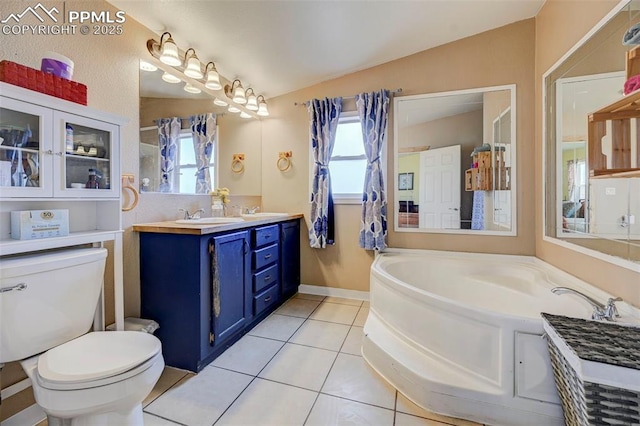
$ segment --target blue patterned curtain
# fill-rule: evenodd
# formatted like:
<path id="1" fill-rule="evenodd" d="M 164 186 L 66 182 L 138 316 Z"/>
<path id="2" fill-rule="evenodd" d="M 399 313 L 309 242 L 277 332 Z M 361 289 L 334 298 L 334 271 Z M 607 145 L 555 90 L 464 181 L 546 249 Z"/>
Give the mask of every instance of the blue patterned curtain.
<path id="1" fill-rule="evenodd" d="M 190 122 L 195 153 L 197 171 L 196 172 L 196 183 L 195 194 L 209 194 L 212 186 L 209 168 L 214 146 L 216 134 L 216 115 L 211 113 L 200 115 L 195 115 L 190 117 Z"/>
<path id="2" fill-rule="evenodd" d="M 159 150 L 160 156 L 160 179 L 159 192 L 173 192 L 174 176 L 175 165 L 178 148 L 178 143 L 181 127 L 181 120 L 176 116 L 171 118 L 163 118 L 158 121 Z"/>
<path id="3" fill-rule="evenodd" d="M 310 136 L 314 162 L 312 191 L 311 196 L 311 226 L 309 231 L 310 247 L 315 248 L 325 248 L 327 244 L 334 244 L 334 221 L 329 168 L 329 164 L 335 140 L 337 126 L 342 107 L 342 98 L 336 98 L 330 99 L 326 98 L 322 100 L 315 99 L 310 101 L 308 108 L 310 120 Z"/>
<path id="4" fill-rule="evenodd" d="M 386 139 L 389 102 L 389 91 L 381 90 L 377 92 L 363 93 L 356 96 L 356 104 L 361 123 L 363 135 L 364 149 L 367 160 L 363 194 L 360 235 L 359 240 L 360 247 L 370 250 L 383 250 L 386 246 L 387 224 L 387 205 L 382 166 L 380 158 Z"/>

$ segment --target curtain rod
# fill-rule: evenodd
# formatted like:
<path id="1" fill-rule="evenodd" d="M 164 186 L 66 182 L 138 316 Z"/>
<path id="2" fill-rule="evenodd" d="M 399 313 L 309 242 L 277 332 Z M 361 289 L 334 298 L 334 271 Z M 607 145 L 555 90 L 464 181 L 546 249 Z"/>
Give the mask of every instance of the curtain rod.
<path id="1" fill-rule="evenodd" d="M 294 102 L 294 106 L 308 106 L 308 105 L 310 101 L 307 101 L 303 102 Z M 390 91 L 393 96 L 393 94 L 402 93 L 403 88 L 397 88 L 399 89 L 392 90 Z M 353 96 L 343 96 L 342 99 L 355 99 L 356 95 L 351 95 Z"/>

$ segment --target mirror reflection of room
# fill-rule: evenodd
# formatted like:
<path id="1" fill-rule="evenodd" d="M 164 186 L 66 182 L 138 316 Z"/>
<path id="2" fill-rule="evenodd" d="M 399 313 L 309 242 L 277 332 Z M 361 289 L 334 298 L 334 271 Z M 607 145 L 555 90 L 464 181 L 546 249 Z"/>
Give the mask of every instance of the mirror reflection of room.
<path id="1" fill-rule="evenodd" d="M 512 88 L 486 88 L 481 89 L 397 98 L 396 104 L 397 176 L 397 206 L 398 228 L 406 230 L 461 230 L 499 232 L 512 232 L 512 157 L 514 153 L 512 135 Z"/>
<path id="2" fill-rule="evenodd" d="M 586 42 L 548 73 L 546 80 L 547 112 L 548 162 L 557 166 L 547 168 L 547 204 L 551 207 L 547 209 L 547 235 L 602 252 L 635 261 L 640 260 L 640 228 L 633 213 L 640 207 L 640 179 L 637 175 L 640 166 L 637 112 L 633 106 L 635 91 L 630 85 L 640 74 L 640 50 L 636 45 L 623 42 L 630 31 L 640 20 L 636 3 L 618 13 Z"/>

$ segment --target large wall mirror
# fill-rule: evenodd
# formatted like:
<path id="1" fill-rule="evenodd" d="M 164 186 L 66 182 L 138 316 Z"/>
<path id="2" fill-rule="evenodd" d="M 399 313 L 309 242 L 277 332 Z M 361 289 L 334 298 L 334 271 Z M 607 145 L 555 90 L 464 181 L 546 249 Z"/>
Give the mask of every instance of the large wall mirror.
<path id="1" fill-rule="evenodd" d="M 216 128 L 209 166 L 210 184 L 212 188 L 225 187 L 232 189 L 232 193 L 243 195 L 261 195 L 260 179 L 252 179 L 259 176 L 261 159 L 261 121 L 253 118 L 242 118 L 239 113 L 229 112 L 226 107 L 214 104 L 212 96 L 205 92 L 193 93 L 185 91 L 185 82 L 169 83 L 163 69 L 145 70 L 141 65 L 140 76 L 140 192 L 195 194 L 201 192 L 196 176 L 201 166 L 197 164 L 198 149 L 194 144 L 190 123 L 190 116 L 212 113 L 216 116 Z M 160 139 L 158 125 L 161 121 L 176 117 L 180 127 L 178 140 L 173 153 L 163 152 L 159 145 Z M 231 165 L 233 154 L 245 154 L 243 173 L 237 173 L 240 167 L 236 165 L 232 171 Z M 169 163 L 166 158 L 169 154 L 173 160 Z M 163 168 L 163 161 L 166 169 L 171 169 L 169 174 Z M 170 178 L 163 179 L 163 173 Z M 169 129 L 171 123 L 164 126 Z"/>
<path id="2" fill-rule="evenodd" d="M 476 233 L 494 235 L 516 235 L 516 176 L 515 85 L 508 85 L 440 93 L 400 97 L 394 99 L 395 183 L 395 230 L 401 232 Z"/>
<path id="3" fill-rule="evenodd" d="M 545 124 L 545 238 L 582 250 L 586 249 L 612 256 L 609 260 L 639 270 L 640 256 L 640 114 L 634 104 L 640 101 L 640 92 L 624 94 L 623 89 L 628 78 L 640 73 L 640 48 L 622 43 L 635 32 L 629 30 L 640 21 L 640 1 L 635 0 L 625 4 L 621 3 L 615 12 L 580 45 L 544 75 Z"/>

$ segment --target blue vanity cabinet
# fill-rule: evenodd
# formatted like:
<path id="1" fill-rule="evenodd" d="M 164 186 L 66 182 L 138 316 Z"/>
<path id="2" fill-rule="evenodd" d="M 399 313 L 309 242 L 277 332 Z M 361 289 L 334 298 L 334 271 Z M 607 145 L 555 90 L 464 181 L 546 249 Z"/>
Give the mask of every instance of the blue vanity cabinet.
<path id="1" fill-rule="evenodd" d="M 280 262 L 281 282 L 282 298 L 285 299 L 295 294 L 298 290 L 300 283 L 300 224 L 299 220 L 281 222 L 280 227 Z"/>
<path id="2" fill-rule="evenodd" d="M 208 249 L 212 255 L 212 299 L 213 307 L 212 324 L 214 345 L 219 345 L 241 332 L 253 316 L 251 301 L 251 267 L 249 255 L 249 243 L 247 230 L 224 235 L 213 237 Z"/>
<path id="3" fill-rule="evenodd" d="M 258 227 L 251 230 L 252 266 L 253 299 L 252 305 L 256 323 L 269 314 L 280 300 L 281 289 L 280 288 L 280 264 L 279 260 L 280 252 L 280 232 L 278 224 Z"/>
<path id="4" fill-rule="evenodd" d="M 158 322 L 161 326 L 155 333 L 161 341 L 165 363 L 170 366 L 198 372 L 242 335 L 242 331 L 252 316 L 251 305 L 251 274 L 249 252 L 249 233 L 245 230 L 221 235 L 190 235 L 159 233 L 140 233 L 141 298 L 141 316 Z M 219 310 L 216 316 L 214 296 L 217 292 Z"/>
<path id="5" fill-rule="evenodd" d="M 133 226 L 140 233 L 141 316 L 158 322 L 160 327 L 155 333 L 161 341 L 164 359 L 167 366 L 198 372 L 297 292 L 300 281 L 300 225 L 298 219 L 272 223 L 237 225 L 207 233 L 195 228 L 177 228 L 172 223 L 166 230 L 156 224 Z"/>

